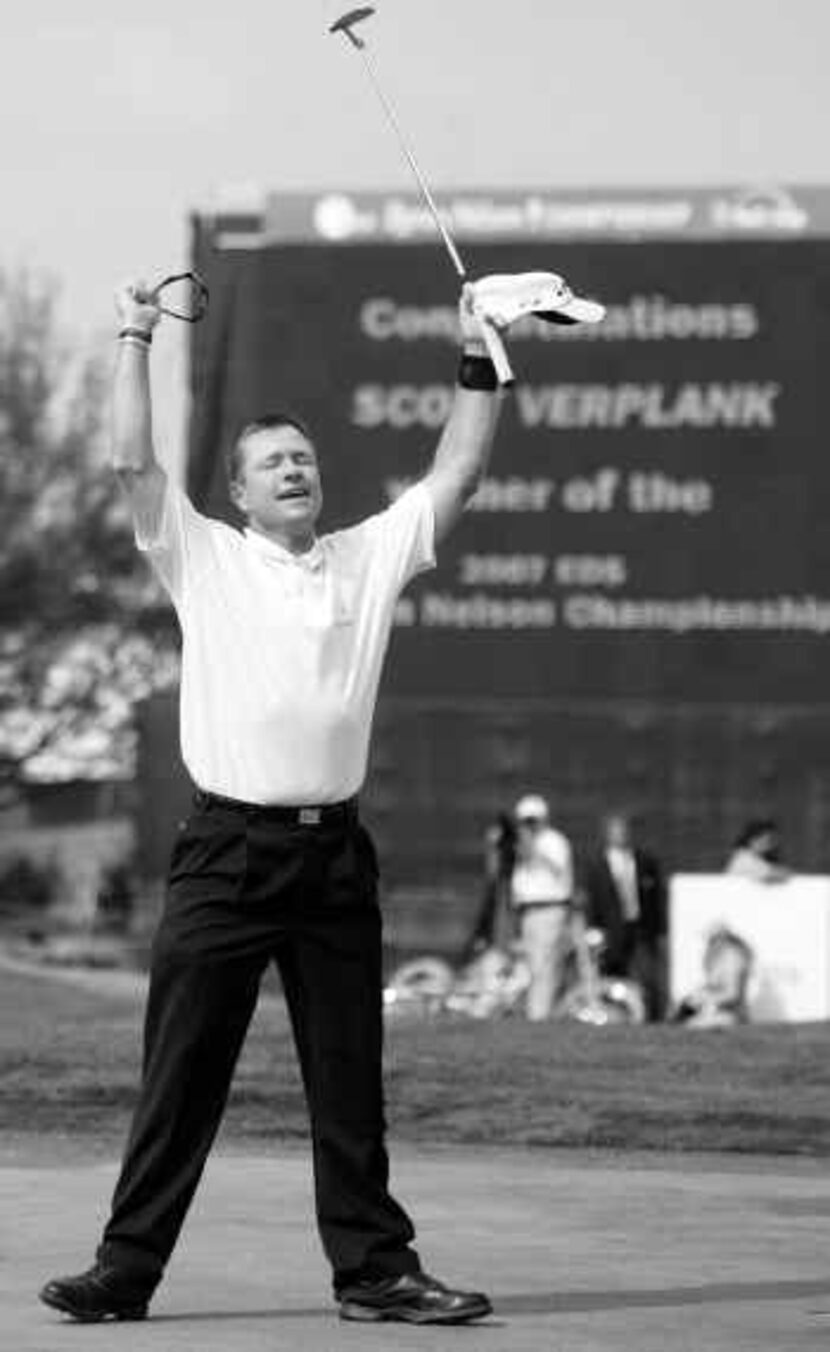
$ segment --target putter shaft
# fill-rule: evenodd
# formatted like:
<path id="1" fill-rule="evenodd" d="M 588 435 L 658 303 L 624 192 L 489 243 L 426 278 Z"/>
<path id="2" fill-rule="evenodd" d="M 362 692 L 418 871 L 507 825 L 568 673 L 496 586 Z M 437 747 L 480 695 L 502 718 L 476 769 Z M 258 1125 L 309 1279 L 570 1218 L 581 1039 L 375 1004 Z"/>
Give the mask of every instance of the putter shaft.
<path id="1" fill-rule="evenodd" d="M 405 156 L 441 236 L 454 267 L 460 279 L 466 279 L 467 272 L 456 245 L 445 224 L 430 189 L 404 136 L 394 110 L 385 95 L 376 75 L 374 67 L 365 45 L 361 45 L 359 49 L 373 87 L 401 148 Z"/>
<path id="2" fill-rule="evenodd" d="M 457 247 L 446 225 L 399 123 L 397 116 L 380 83 L 364 41 L 354 34 L 354 27 L 375 13 L 372 7 L 364 6 L 348 12 L 330 26 L 330 33 L 341 32 L 361 55 L 369 79 L 390 126 L 411 170 L 459 279 L 466 280 L 468 274 Z M 514 379 L 507 354 L 498 332 L 490 321 L 480 316 L 481 327 L 489 354 L 495 366 L 499 381 L 503 385 L 511 384 Z"/>
<path id="3" fill-rule="evenodd" d="M 329 26 L 329 33 L 342 33 L 361 56 L 371 83 L 389 124 L 415 178 L 417 184 L 436 225 L 459 279 L 466 280 L 467 272 L 457 247 L 444 222 L 427 183 L 404 134 L 395 112 L 382 87 L 363 39 L 354 33 L 354 28 L 374 14 L 374 7 L 364 6 L 349 11 Z"/>

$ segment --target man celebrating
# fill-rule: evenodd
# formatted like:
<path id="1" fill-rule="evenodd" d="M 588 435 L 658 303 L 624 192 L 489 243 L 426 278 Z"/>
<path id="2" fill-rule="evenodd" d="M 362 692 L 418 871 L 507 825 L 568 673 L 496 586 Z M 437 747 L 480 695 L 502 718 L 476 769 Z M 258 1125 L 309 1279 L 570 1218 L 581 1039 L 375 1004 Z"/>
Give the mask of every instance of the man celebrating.
<path id="1" fill-rule="evenodd" d="M 77 1320 L 142 1319 L 173 1249 L 220 1122 L 234 1070 L 267 964 L 276 961 L 290 1014 L 310 1112 L 318 1223 L 342 1319 L 456 1324 L 484 1316 L 492 1309 L 486 1295 L 449 1289 L 421 1269 L 410 1220 L 388 1191 L 381 1061 L 382 1027 L 381 939 L 375 849 L 357 814 L 377 689 L 397 596 L 414 574 L 433 565 L 433 550 L 456 522 L 486 467 L 500 408 L 496 377 L 473 312 L 473 291 L 465 286 L 459 308 L 463 348 L 452 410 L 428 473 L 391 506 L 352 528 L 317 537 L 322 491 L 316 448 L 306 428 L 288 413 L 259 418 L 242 429 L 228 461 L 232 498 L 247 522 L 244 532 L 200 515 L 153 456 L 149 359 L 159 308 L 143 284 L 129 284 L 116 298 L 121 321 L 113 407 L 113 464 L 131 506 L 137 539 L 173 600 L 182 629 L 181 734 L 183 759 L 199 790 L 173 849 L 165 909 L 154 942 L 145 1028 L 143 1080 L 119 1180 L 94 1265 L 80 1275 L 49 1281 L 41 1300 Z"/>

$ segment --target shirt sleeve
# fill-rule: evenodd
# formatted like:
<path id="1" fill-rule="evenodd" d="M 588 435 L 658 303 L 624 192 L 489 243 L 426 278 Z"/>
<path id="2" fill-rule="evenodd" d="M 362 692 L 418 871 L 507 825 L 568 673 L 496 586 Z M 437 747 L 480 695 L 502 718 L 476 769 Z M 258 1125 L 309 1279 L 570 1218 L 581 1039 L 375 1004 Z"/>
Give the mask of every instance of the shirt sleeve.
<path id="1" fill-rule="evenodd" d="M 156 531 L 150 536 L 136 520 L 134 528 L 136 545 L 145 555 L 175 604 L 179 602 L 190 579 L 205 566 L 212 546 L 211 521 L 196 511 L 186 494 L 168 478 L 165 490 L 162 512 Z"/>
<path id="2" fill-rule="evenodd" d="M 419 482 L 405 491 L 385 510 L 366 520 L 364 526 L 373 548 L 373 565 L 383 570 L 396 591 L 401 591 L 414 576 L 435 566 L 435 520 L 433 504 L 427 489 Z"/>

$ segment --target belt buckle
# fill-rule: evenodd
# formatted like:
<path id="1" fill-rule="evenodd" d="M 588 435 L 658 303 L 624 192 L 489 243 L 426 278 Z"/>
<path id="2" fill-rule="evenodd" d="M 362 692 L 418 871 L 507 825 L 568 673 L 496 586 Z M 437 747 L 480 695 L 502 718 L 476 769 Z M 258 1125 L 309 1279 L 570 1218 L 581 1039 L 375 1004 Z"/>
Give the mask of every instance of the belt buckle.
<path id="1" fill-rule="evenodd" d="M 300 825 L 311 825 L 315 826 L 320 824 L 322 813 L 320 807 L 304 807 L 299 809 L 298 818 Z"/>

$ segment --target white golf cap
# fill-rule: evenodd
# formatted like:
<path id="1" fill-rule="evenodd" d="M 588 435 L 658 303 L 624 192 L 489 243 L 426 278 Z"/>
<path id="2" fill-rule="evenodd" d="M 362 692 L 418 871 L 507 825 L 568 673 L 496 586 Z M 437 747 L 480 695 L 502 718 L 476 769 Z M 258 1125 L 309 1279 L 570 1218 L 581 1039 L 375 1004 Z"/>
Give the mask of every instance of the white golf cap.
<path id="1" fill-rule="evenodd" d="M 493 321 L 497 326 L 507 326 L 523 316 L 534 314 L 552 323 L 562 324 L 599 323 L 605 315 L 605 308 L 599 302 L 574 295 L 567 283 L 558 275 L 547 272 L 529 272 L 520 274 L 494 274 L 483 277 L 473 284 L 474 310 Z"/>
<path id="2" fill-rule="evenodd" d="M 540 795 L 528 794 L 519 799 L 515 806 L 514 815 L 517 820 L 548 820 L 549 810 L 546 801 Z"/>

